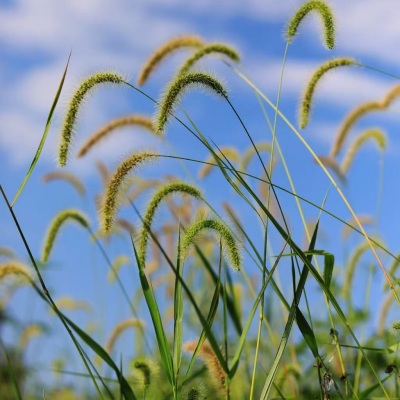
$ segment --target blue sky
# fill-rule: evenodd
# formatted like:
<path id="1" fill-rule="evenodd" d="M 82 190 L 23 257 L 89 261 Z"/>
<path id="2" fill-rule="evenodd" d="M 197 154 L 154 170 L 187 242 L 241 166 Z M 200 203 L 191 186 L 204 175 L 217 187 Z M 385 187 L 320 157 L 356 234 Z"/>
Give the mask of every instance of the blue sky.
<path id="1" fill-rule="evenodd" d="M 134 83 L 141 66 L 154 48 L 173 36 L 190 33 L 201 35 L 208 41 L 220 41 L 233 44 L 242 55 L 242 67 L 263 92 L 275 100 L 284 48 L 284 27 L 301 1 L 220 0 L 167 1 L 95 0 L 58 2 L 50 0 L 10 1 L 0 3 L 0 182 L 11 199 L 25 174 L 40 140 L 48 113 L 70 50 L 72 57 L 61 100 L 41 158 L 33 175 L 15 208 L 35 255 L 39 255 L 45 230 L 52 217 L 64 207 L 78 207 L 88 213 L 95 227 L 96 217 L 92 198 L 101 188 L 94 162 L 100 159 L 112 169 L 130 152 L 150 146 L 167 154 L 170 148 L 140 133 L 122 132 L 117 139 L 99 144 L 96 154 L 78 162 L 73 156 L 67 170 L 79 174 L 86 183 L 89 197 L 83 200 L 62 183 L 42 184 L 41 175 L 56 169 L 56 157 L 60 126 L 69 98 L 81 80 L 92 73 L 109 69 L 120 72 Z M 331 0 L 337 20 L 337 46 L 330 53 L 322 46 L 319 23 L 315 17 L 309 17 L 289 50 L 282 93 L 282 109 L 291 121 L 297 123 L 298 102 L 309 76 L 317 66 L 329 58 L 349 55 L 361 62 L 396 74 L 399 70 L 398 49 L 400 8 L 395 0 Z M 125 308 L 118 305 L 117 315 L 109 309 L 109 303 L 121 303 L 121 294 L 108 287 L 105 281 L 105 267 L 92 267 L 101 259 L 79 227 L 70 227 L 58 243 L 53 263 L 45 275 L 58 296 L 69 294 L 80 299 L 99 302 L 95 317 L 114 322 L 127 317 Z M 318 87 L 310 125 L 303 133 L 318 155 L 327 153 L 341 121 L 351 108 L 366 100 L 380 99 L 396 80 L 365 69 L 353 67 L 329 74 Z M 400 229 L 399 191 L 397 183 L 398 157 L 400 152 L 397 121 L 399 117 L 397 102 L 386 114 L 368 116 L 352 133 L 353 137 L 368 126 L 380 126 L 387 133 L 389 145 L 385 155 L 384 186 L 380 226 L 381 235 L 390 249 L 397 254 Z M 102 87 L 92 96 L 82 111 L 75 139 L 74 152 L 92 131 L 111 118 L 133 112 L 154 113 L 153 105 L 132 90 Z M 249 144 L 237 121 L 225 105 L 203 94 L 192 93 L 183 102 L 205 134 L 221 146 L 232 144 L 244 150 Z M 311 157 L 285 125 L 279 123 L 278 134 L 299 193 L 320 204 L 330 184 L 313 162 Z M 367 146 L 356 159 L 344 191 L 358 214 L 374 214 L 376 210 L 379 157 L 373 146 Z M 265 140 L 266 126 L 252 91 L 231 71 L 217 61 L 209 60 L 203 64 L 206 70 L 215 71 L 229 86 L 231 99 L 257 141 Z M 205 160 L 207 153 L 177 125 L 171 124 L 166 135 L 178 154 Z M 6 208 L 0 207 L 1 245 L 14 248 L 21 259 L 27 259 Z M 171 58 L 152 78 L 145 91 L 157 98 L 186 53 Z M 341 263 L 342 249 L 335 239 L 340 232 L 341 226 L 324 217 L 327 249 L 337 252 Z M 216 176 L 212 176 L 204 185 L 207 197 L 218 210 L 225 192 Z M 292 199 L 284 197 L 282 201 L 287 209 L 298 240 L 304 237 Z M 347 219 L 349 214 L 332 188 L 327 207 Z M 109 249 L 111 254 L 130 253 L 129 242 L 124 241 Z M 31 315 L 29 308 L 18 316 L 21 321 L 26 317 L 48 319 L 39 304 L 38 311 Z M 276 178 L 278 184 L 289 187 L 283 172 L 278 166 Z M 27 301 L 33 294 L 23 291 L 15 297 L 19 302 Z M 162 161 L 162 168 L 178 171 L 176 165 Z M 316 218 L 317 211 L 306 208 L 308 218 Z M 248 211 L 240 206 L 240 212 L 246 219 Z M 86 269 L 80 265 L 82 259 L 91 265 Z M 126 280 L 137 278 L 134 269 Z M 100 335 L 107 336 L 109 331 L 107 326 Z M 76 317 L 84 324 L 85 315 Z M 157 170 L 149 168 L 148 173 L 157 174 Z M 190 169 L 194 177 L 197 169 Z"/>

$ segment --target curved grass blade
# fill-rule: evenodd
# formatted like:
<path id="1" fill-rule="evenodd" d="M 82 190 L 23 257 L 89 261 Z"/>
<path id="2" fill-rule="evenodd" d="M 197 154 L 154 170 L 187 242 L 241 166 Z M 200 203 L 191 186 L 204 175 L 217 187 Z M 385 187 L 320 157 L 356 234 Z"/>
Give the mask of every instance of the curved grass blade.
<path id="1" fill-rule="evenodd" d="M 298 307 L 296 307 L 296 321 L 299 328 L 305 340 L 313 355 L 316 359 L 320 358 L 318 350 L 318 347 L 316 339 L 313 331 L 310 326 L 308 322 Z"/>
<path id="2" fill-rule="evenodd" d="M 45 129 L 35 155 L 27 172 L 11 204 L 11 208 L 14 206 L 29 178 L 32 173 L 35 166 L 40 156 L 48 134 L 53 117 L 54 112 L 60 96 L 65 79 L 71 55 L 70 52 L 64 72 L 53 102 L 46 122 Z"/>

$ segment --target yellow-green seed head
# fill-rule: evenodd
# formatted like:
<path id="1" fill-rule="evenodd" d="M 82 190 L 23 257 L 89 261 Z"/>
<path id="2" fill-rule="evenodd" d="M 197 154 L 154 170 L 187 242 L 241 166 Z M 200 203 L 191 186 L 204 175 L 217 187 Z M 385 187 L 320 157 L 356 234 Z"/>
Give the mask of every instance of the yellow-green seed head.
<path id="1" fill-rule="evenodd" d="M 196 73 L 190 73 L 176 77 L 168 86 L 166 91 L 160 103 L 156 117 L 156 126 L 159 133 L 163 132 L 171 114 L 172 114 L 176 105 L 183 94 L 189 89 L 195 87 L 201 87 L 209 90 L 214 93 L 226 98 L 227 92 L 221 83 L 215 78 L 208 74 L 198 72 Z"/>
<path id="2" fill-rule="evenodd" d="M 287 31 L 287 37 L 289 42 L 292 42 L 298 31 L 298 27 L 306 16 L 311 12 L 317 12 L 320 16 L 323 22 L 324 30 L 324 38 L 327 48 L 332 49 L 335 43 L 335 27 L 333 15 L 331 8 L 327 5 L 325 1 L 319 0 L 312 0 L 314 1 L 309 1 L 302 5 L 297 11 L 291 20 L 288 26 Z"/>
<path id="3" fill-rule="evenodd" d="M 89 228 L 89 222 L 86 216 L 84 216 L 81 212 L 71 209 L 61 211 L 55 218 L 54 218 L 49 227 L 45 238 L 44 243 L 41 260 L 43 263 L 47 262 L 54 244 L 55 240 L 62 225 L 68 220 L 77 222 L 78 223 L 85 228 Z"/>
<path id="4" fill-rule="evenodd" d="M 204 40 L 198 36 L 192 35 L 184 35 L 172 39 L 168 41 L 160 47 L 154 51 L 147 61 L 139 74 L 137 82 L 139 86 L 143 85 L 147 81 L 149 77 L 157 68 L 162 61 L 168 56 L 183 48 L 198 48 L 204 44 Z"/>
<path id="5" fill-rule="evenodd" d="M 187 255 L 190 246 L 194 243 L 200 234 L 205 231 L 213 231 L 219 235 L 223 243 L 224 255 L 227 262 L 233 269 L 240 270 L 242 259 L 238 243 L 233 233 L 226 223 L 220 220 L 214 219 L 202 219 L 196 222 L 195 222 L 188 227 L 182 239 L 182 249 L 181 254 L 183 258 Z"/>
<path id="6" fill-rule="evenodd" d="M 339 67 L 349 66 L 355 64 L 355 60 L 348 58 L 337 58 L 324 63 L 317 69 L 311 78 L 308 84 L 306 89 L 301 103 L 300 112 L 300 127 L 304 129 L 308 123 L 313 98 L 316 87 L 321 78 L 328 72 Z"/>
<path id="7" fill-rule="evenodd" d="M 145 213 L 143 220 L 143 225 L 139 237 L 139 245 L 138 247 L 139 261 L 143 267 L 145 267 L 147 250 L 147 245 L 150 234 L 151 227 L 157 210 L 162 202 L 169 196 L 177 193 L 191 196 L 196 199 L 199 200 L 203 199 L 203 195 L 199 189 L 191 185 L 180 182 L 172 182 L 160 187 L 153 196 Z"/>
<path id="8" fill-rule="evenodd" d="M 212 43 L 214 44 L 209 44 L 202 47 L 186 60 L 177 74 L 179 75 L 188 73 L 194 65 L 196 63 L 205 56 L 215 54 L 224 56 L 231 60 L 235 62 L 240 62 L 240 57 L 236 50 L 229 46 L 225 44 L 221 43 Z"/>
<path id="9" fill-rule="evenodd" d="M 82 83 L 74 94 L 69 104 L 68 110 L 64 121 L 61 136 L 58 159 L 60 166 L 65 166 L 67 162 L 69 150 L 79 111 L 82 103 L 90 92 L 96 87 L 101 84 L 122 84 L 126 82 L 123 77 L 115 73 L 109 72 L 102 72 L 91 76 Z"/>
<path id="10" fill-rule="evenodd" d="M 84 156 L 98 143 L 104 138 L 114 131 L 124 127 L 131 126 L 138 126 L 143 128 L 152 133 L 155 133 L 155 128 L 153 122 L 151 118 L 143 115 L 132 115 L 115 119 L 111 121 L 92 134 L 82 146 L 78 152 L 77 157 L 80 158 Z"/>
<path id="11" fill-rule="evenodd" d="M 107 184 L 106 191 L 102 203 L 99 218 L 102 231 L 106 234 L 110 232 L 118 210 L 119 206 L 121 202 L 120 195 L 127 178 L 136 168 L 148 161 L 153 160 L 159 156 L 152 152 L 145 151 L 140 153 L 134 154 L 121 163 L 116 170 L 113 176 Z"/>

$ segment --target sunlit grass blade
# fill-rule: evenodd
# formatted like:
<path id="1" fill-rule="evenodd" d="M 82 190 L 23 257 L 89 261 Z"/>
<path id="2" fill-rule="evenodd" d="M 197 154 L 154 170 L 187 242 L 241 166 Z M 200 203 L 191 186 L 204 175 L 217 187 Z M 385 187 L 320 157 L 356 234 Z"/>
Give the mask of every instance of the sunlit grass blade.
<path id="1" fill-rule="evenodd" d="M 278 257 L 273 266 L 266 277 L 265 281 L 253 305 L 247 320 L 244 328 L 235 354 L 232 360 L 230 370 L 230 378 L 232 378 L 236 372 L 239 364 L 241 354 L 246 341 L 246 337 L 248 332 L 250 328 L 251 323 L 256 312 L 260 302 L 267 287 L 280 260 L 282 254 L 286 246 L 286 242 L 281 253 Z"/>
<path id="2" fill-rule="evenodd" d="M 159 310 L 156 298 L 144 272 L 144 267 L 142 263 L 140 263 L 134 242 L 132 242 L 133 249 L 139 272 L 140 281 L 153 324 L 156 336 L 160 354 L 167 376 L 172 388 L 175 388 L 175 382 L 173 361 L 170 352 L 166 335 L 164 329 Z"/>
<path id="3" fill-rule="evenodd" d="M 309 270 L 304 264 L 301 274 L 294 296 L 285 328 L 279 345 L 278 350 L 273 363 L 269 372 L 266 380 L 261 394 L 260 399 L 267 399 L 271 389 L 279 365 L 288 341 L 291 330 L 296 316 L 296 312 L 303 292 L 306 281 L 308 277 Z M 313 250 L 314 248 L 317 237 L 319 223 L 317 223 L 308 249 Z M 307 256 L 307 261 L 311 263 L 311 256 Z"/>
<path id="4" fill-rule="evenodd" d="M 12 208 L 16 202 L 34 169 L 38 160 L 40 156 L 44 145 L 47 138 L 53 117 L 54 112 L 60 96 L 68 68 L 69 63 L 71 55 L 70 52 L 68 59 L 62 78 L 57 91 L 50 110 L 42 137 L 35 155 L 32 161 L 27 173 L 24 178 L 24 179 L 19 188 L 11 204 Z"/>

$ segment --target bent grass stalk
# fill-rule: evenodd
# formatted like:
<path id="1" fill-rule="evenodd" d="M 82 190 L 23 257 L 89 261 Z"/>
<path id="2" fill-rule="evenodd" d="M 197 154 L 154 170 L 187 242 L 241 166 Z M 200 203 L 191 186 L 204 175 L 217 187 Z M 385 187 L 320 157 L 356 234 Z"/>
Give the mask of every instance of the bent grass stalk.
<path id="1" fill-rule="evenodd" d="M 232 161 L 236 163 L 240 162 L 239 161 L 239 153 L 235 147 L 229 146 L 223 146 L 225 147 L 220 147 L 220 150 L 216 152 L 220 157 L 223 153 L 223 155 Z M 216 159 L 212 153 L 205 161 L 201 169 L 199 170 L 198 175 L 199 178 L 202 179 L 208 176 L 212 170 L 214 165 L 210 164 Z"/>
<path id="2" fill-rule="evenodd" d="M 71 143 L 77 120 L 78 114 L 83 102 L 91 91 L 99 85 L 108 84 L 124 84 L 125 82 L 122 76 L 112 72 L 101 72 L 103 73 L 98 73 L 91 76 L 82 82 L 77 90 L 72 97 L 69 103 L 68 110 L 65 117 L 61 134 L 58 161 L 60 166 L 65 166 L 67 162 Z"/>

